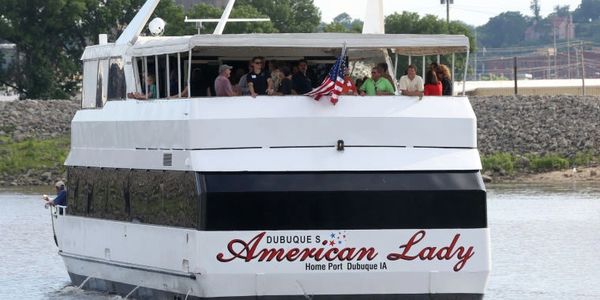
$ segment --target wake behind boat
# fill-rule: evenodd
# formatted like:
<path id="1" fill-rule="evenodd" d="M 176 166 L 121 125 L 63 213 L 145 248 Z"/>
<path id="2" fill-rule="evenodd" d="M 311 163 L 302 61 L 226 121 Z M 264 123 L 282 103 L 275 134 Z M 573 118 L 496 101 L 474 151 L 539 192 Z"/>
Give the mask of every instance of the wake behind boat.
<path id="1" fill-rule="evenodd" d="M 223 64 L 242 66 L 256 54 L 280 61 L 306 59 L 311 66 L 334 64 L 345 46 L 348 63 L 386 61 L 392 66 L 390 54 L 409 55 L 443 55 L 470 50 L 466 36 L 371 34 L 277 34 L 201 35 L 178 37 L 139 37 L 158 1 L 149 0 L 116 42 L 88 47 L 83 56 L 84 67 L 82 109 L 73 118 L 71 151 L 65 163 L 68 168 L 68 207 L 53 214 L 58 247 L 74 285 L 141 298 L 176 299 L 408 299 L 482 299 L 490 267 L 485 188 L 481 179 L 475 116 L 467 97 L 340 96 L 337 106 L 325 100 L 315 101 L 304 95 L 272 96 L 196 97 L 192 91 L 184 98 L 166 99 L 175 92 L 194 86 L 193 69 L 208 72 Z M 149 91 L 148 75 L 155 79 L 157 100 L 134 100 L 125 95 Z M 174 89 L 168 83 L 176 79 Z"/>

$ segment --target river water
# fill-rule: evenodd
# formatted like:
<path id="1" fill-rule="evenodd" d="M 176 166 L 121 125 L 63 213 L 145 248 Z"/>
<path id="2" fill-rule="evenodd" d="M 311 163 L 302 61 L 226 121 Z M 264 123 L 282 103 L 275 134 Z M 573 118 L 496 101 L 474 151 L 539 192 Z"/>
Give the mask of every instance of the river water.
<path id="1" fill-rule="evenodd" d="M 486 299 L 600 299 L 600 260 L 598 256 L 600 245 L 600 186 L 567 184 L 558 186 L 528 185 L 502 185 L 488 186 L 488 217 L 491 230 L 493 268 L 486 293 Z M 52 237 L 52 228 L 48 210 L 44 209 L 39 196 L 44 193 L 50 194 L 52 190 L 36 189 L 0 190 L 0 252 L 0 299 L 79 299 L 94 300 L 119 299 L 121 297 L 85 291 L 69 285 L 69 279 Z"/>

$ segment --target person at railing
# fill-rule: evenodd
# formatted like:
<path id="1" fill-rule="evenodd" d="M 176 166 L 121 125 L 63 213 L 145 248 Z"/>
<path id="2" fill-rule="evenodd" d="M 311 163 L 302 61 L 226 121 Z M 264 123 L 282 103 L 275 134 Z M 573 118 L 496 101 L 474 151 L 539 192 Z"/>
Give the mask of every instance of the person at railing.
<path id="1" fill-rule="evenodd" d="M 450 72 L 450 71 L 446 65 L 442 64 L 440 64 L 436 70 L 436 74 L 439 80 L 441 81 L 442 85 L 442 95 L 447 96 L 452 96 L 453 94 L 453 85 L 452 78 Z"/>
<path id="2" fill-rule="evenodd" d="M 251 60 L 248 65 L 248 72 L 243 73 L 243 75 L 241 75 L 236 87 L 236 88 L 240 94 L 246 96 L 246 95 L 250 95 L 250 92 L 247 79 L 248 75 L 253 72 L 253 63 Z M 240 71 L 243 72 L 243 71 L 244 70 Z"/>
<path id="3" fill-rule="evenodd" d="M 442 96 L 442 83 L 438 80 L 435 69 L 429 69 L 425 75 L 424 94 L 426 96 Z"/>
<path id="4" fill-rule="evenodd" d="M 145 93 L 141 93 L 137 92 L 127 94 L 128 98 L 131 98 L 141 100 L 156 99 L 158 98 L 157 87 L 155 83 L 154 77 L 152 75 L 148 75 L 146 78 L 146 84 L 148 87 L 149 91 Z"/>
<path id="5" fill-rule="evenodd" d="M 312 89 L 312 83 L 308 75 L 308 64 L 306 60 L 301 60 L 297 62 L 298 71 L 292 75 L 292 79 L 293 85 L 292 87 L 296 94 L 302 95 L 311 91 Z"/>
<path id="6" fill-rule="evenodd" d="M 377 67 L 383 72 L 382 75 L 385 78 L 391 83 L 392 83 L 392 86 L 394 89 L 395 92 L 395 86 L 393 85 L 394 81 L 392 77 L 389 73 L 389 71 L 388 64 L 384 62 L 377 64 Z"/>
<path id="7" fill-rule="evenodd" d="M 403 95 L 408 96 L 423 96 L 424 85 L 422 77 L 421 77 L 416 74 L 416 67 L 413 65 L 409 65 L 407 69 L 407 75 L 401 76 L 399 83 L 399 89 Z"/>
<path id="8" fill-rule="evenodd" d="M 342 89 L 342 95 L 358 95 L 358 92 L 356 87 L 350 74 L 350 69 L 346 67 L 345 69 L 344 67 L 344 81 Z"/>
<path id="9" fill-rule="evenodd" d="M 55 185 L 57 195 L 54 199 L 50 199 L 47 195 L 43 195 L 43 200 L 47 201 L 46 202 L 45 206 L 57 206 L 55 205 L 63 206 L 67 206 L 67 193 L 65 187 L 65 185 L 63 181 L 57 181 Z"/>
<path id="10" fill-rule="evenodd" d="M 292 93 L 292 76 L 290 68 L 287 66 L 282 66 L 279 73 L 280 81 L 276 94 L 279 95 L 291 95 Z"/>
<path id="11" fill-rule="evenodd" d="M 274 91 L 273 88 L 273 83 L 271 78 L 269 72 L 263 69 L 264 57 L 255 57 L 252 59 L 253 65 L 253 71 L 247 75 L 247 80 L 251 96 L 255 97 L 259 95 L 272 95 Z"/>
<path id="12" fill-rule="evenodd" d="M 214 85 L 216 96 L 222 97 L 225 96 L 236 96 L 237 94 L 233 89 L 230 80 L 231 71 L 232 67 L 228 65 L 224 64 L 219 67 L 219 76 L 215 80 Z"/>
<path id="13" fill-rule="evenodd" d="M 364 82 L 360 88 L 360 95 L 363 96 L 368 95 L 366 96 L 385 95 L 394 95 L 394 90 L 391 83 L 387 79 L 382 76 L 383 70 L 378 67 L 372 68 L 371 77 Z"/>

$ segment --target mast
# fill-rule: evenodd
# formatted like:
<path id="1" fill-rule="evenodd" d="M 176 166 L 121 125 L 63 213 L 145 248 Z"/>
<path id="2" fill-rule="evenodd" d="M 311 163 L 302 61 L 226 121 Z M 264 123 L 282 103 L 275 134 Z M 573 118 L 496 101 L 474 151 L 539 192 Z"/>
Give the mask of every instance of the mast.
<path id="1" fill-rule="evenodd" d="M 123 32 L 119 37 L 115 43 L 117 45 L 133 45 L 140 34 L 156 8 L 160 1 L 161 0 L 147 0 Z"/>
<path id="2" fill-rule="evenodd" d="M 383 0 L 368 0 L 367 3 L 366 13 L 362 34 L 385 34 L 384 23 L 383 4 Z"/>

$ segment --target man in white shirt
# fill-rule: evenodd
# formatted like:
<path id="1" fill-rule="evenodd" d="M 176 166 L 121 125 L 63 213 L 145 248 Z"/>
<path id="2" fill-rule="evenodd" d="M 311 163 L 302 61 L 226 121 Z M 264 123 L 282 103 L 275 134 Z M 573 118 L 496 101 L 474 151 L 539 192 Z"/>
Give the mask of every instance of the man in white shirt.
<path id="1" fill-rule="evenodd" d="M 424 84 L 422 77 L 416 75 L 416 67 L 413 65 L 409 65 L 407 71 L 407 75 L 401 76 L 399 83 L 399 89 L 403 95 L 410 96 L 423 96 Z"/>

